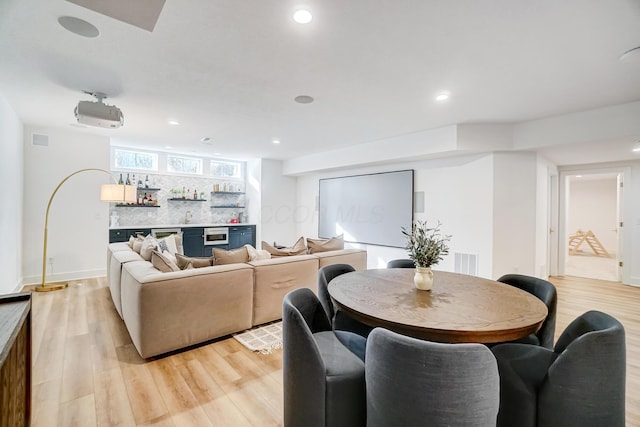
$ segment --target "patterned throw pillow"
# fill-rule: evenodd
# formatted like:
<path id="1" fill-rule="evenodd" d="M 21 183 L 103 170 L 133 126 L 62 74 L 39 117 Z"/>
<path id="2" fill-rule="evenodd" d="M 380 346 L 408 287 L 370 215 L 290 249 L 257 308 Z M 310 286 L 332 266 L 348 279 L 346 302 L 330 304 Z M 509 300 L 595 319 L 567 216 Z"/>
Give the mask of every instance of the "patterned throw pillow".
<path id="1" fill-rule="evenodd" d="M 162 253 L 164 256 L 168 257 L 175 263 L 177 262 L 175 254 L 178 252 L 174 235 L 170 235 L 166 237 L 158 240 L 158 252 Z"/>

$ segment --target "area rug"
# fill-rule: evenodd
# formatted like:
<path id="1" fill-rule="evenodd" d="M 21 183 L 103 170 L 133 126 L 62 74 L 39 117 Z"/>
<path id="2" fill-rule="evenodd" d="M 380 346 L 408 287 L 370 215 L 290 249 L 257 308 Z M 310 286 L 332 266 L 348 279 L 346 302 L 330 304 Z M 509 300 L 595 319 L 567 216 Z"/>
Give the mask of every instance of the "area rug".
<path id="1" fill-rule="evenodd" d="M 245 331 L 241 333 L 233 334 L 233 338 L 239 342 L 245 347 L 252 351 L 259 352 L 262 354 L 271 354 L 273 351 L 282 347 L 282 321 L 260 326 Z"/>

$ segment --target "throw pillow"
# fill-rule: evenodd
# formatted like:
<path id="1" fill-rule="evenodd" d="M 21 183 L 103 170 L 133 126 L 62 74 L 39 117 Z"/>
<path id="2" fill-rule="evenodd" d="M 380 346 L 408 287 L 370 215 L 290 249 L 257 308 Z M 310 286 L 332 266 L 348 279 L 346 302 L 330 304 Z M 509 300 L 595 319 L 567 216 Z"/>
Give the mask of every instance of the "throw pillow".
<path id="1" fill-rule="evenodd" d="M 249 257 L 249 261 L 253 261 L 269 259 L 271 258 L 271 255 L 268 251 L 264 250 L 258 250 L 249 244 L 245 245 L 246 246 Z"/>
<path id="2" fill-rule="evenodd" d="M 136 239 L 134 236 L 130 236 L 128 243 L 129 246 L 132 250 L 133 248 L 133 244 Z"/>
<path id="3" fill-rule="evenodd" d="M 152 251 L 157 249 L 157 242 L 155 238 L 151 235 L 147 235 L 142 242 L 140 253 L 141 256 L 144 260 L 149 261 L 151 260 Z"/>
<path id="4" fill-rule="evenodd" d="M 220 265 L 238 263 L 244 263 L 249 261 L 249 257 L 248 253 L 247 248 L 243 246 L 243 247 L 227 251 L 222 249 L 215 248 L 213 249 L 214 265 Z"/>
<path id="5" fill-rule="evenodd" d="M 173 261 L 156 250 L 152 250 L 151 261 L 153 266 L 157 269 L 162 272 L 166 272 L 179 271 L 180 269 Z"/>
<path id="6" fill-rule="evenodd" d="M 167 256 L 176 264 L 176 259 L 175 255 L 177 252 L 177 248 L 175 239 L 174 235 L 170 235 L 166 237 L 158 240 L 158 251 L 165 256 Z"/>
<path id="7" fill-rule="evenodd" d="M 193 268 L 198 268 L 212 266 L 213 264 L 213 257 L 206 257 L 208 258 L 200 257 L 189 257 L 176 253 L 177 266 L 182 270 Z"/>
<path id="8" fill-rule="evenodd" d="M 177 250 L 176 253 L 179 254 L 184 255 L 183 238 L 183 232 L 179 232 L 175 234 L 174 233 L 174 237 L 176 245 Z"/>
<path id="9" fill-rule="evenodd" d="M 331 251 L 336 250 L 340 250 L 344 249 L 344 241 L 343 234 L 339 235 L 330 239 L 313 239 L 307 238 L 307 244 L 310 254 L 321 252 Z"/>
<path id="10" fill-rule="evenodd" d="M 133 242 L 132 248 L 136 253 L 140 254 L 142 246 L 143 240 L 144 239 L 136 238 Z"/>
<path id="11" fill-rule="evenodd" d="M 279 249 L 271 245 L 264 241 L 262 241 L 262 249 L 268 251 L 272 257 L 277 257 L 298 255 L 307 254 L 307 246 L 306 248 L 304 237 L 300 237 L 293 246 L 285 248 Z"/>

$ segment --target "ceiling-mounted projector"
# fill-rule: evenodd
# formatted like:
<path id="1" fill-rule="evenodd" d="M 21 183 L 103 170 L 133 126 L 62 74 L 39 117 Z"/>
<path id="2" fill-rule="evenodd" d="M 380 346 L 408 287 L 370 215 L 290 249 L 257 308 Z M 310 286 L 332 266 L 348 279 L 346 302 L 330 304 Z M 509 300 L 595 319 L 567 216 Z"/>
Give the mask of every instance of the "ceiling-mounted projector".
<path id="1" fill-rule="evenodd" d="M 113 129 L 121 127 L 124 122 L 124 117 L 122 111 L 116 106 L 104 104 L 102 100 L 106 99 L 106 95 L 99 92 L 88 93 L 96 98 L 98 102 L 84 101 L 80 101 L 75 108 L 74 112 L 78 123 L 93 126 Z"/>

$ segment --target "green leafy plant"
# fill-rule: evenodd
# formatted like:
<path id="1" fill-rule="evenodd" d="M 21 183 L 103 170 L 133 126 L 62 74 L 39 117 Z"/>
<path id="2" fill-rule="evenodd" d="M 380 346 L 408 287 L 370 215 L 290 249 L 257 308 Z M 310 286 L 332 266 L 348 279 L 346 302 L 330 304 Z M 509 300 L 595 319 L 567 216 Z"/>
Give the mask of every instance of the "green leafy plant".
<path id="1" fill-rule="evenodd" d="M 412 225 L 411 232 L 406 227 L 402 227 L 402 232 L 407 238 L 407 244 L 405 248 L 409 253 L 409 258 L 414 262 L 417 267 L 430 267 L 438 263 L 449 252 L 448 243 L 451 239 L 451 235 L 441 235 L 440 230 L 441 222 L 432 227 L 428 227 L 427 221 L 415 221 Z"/>

